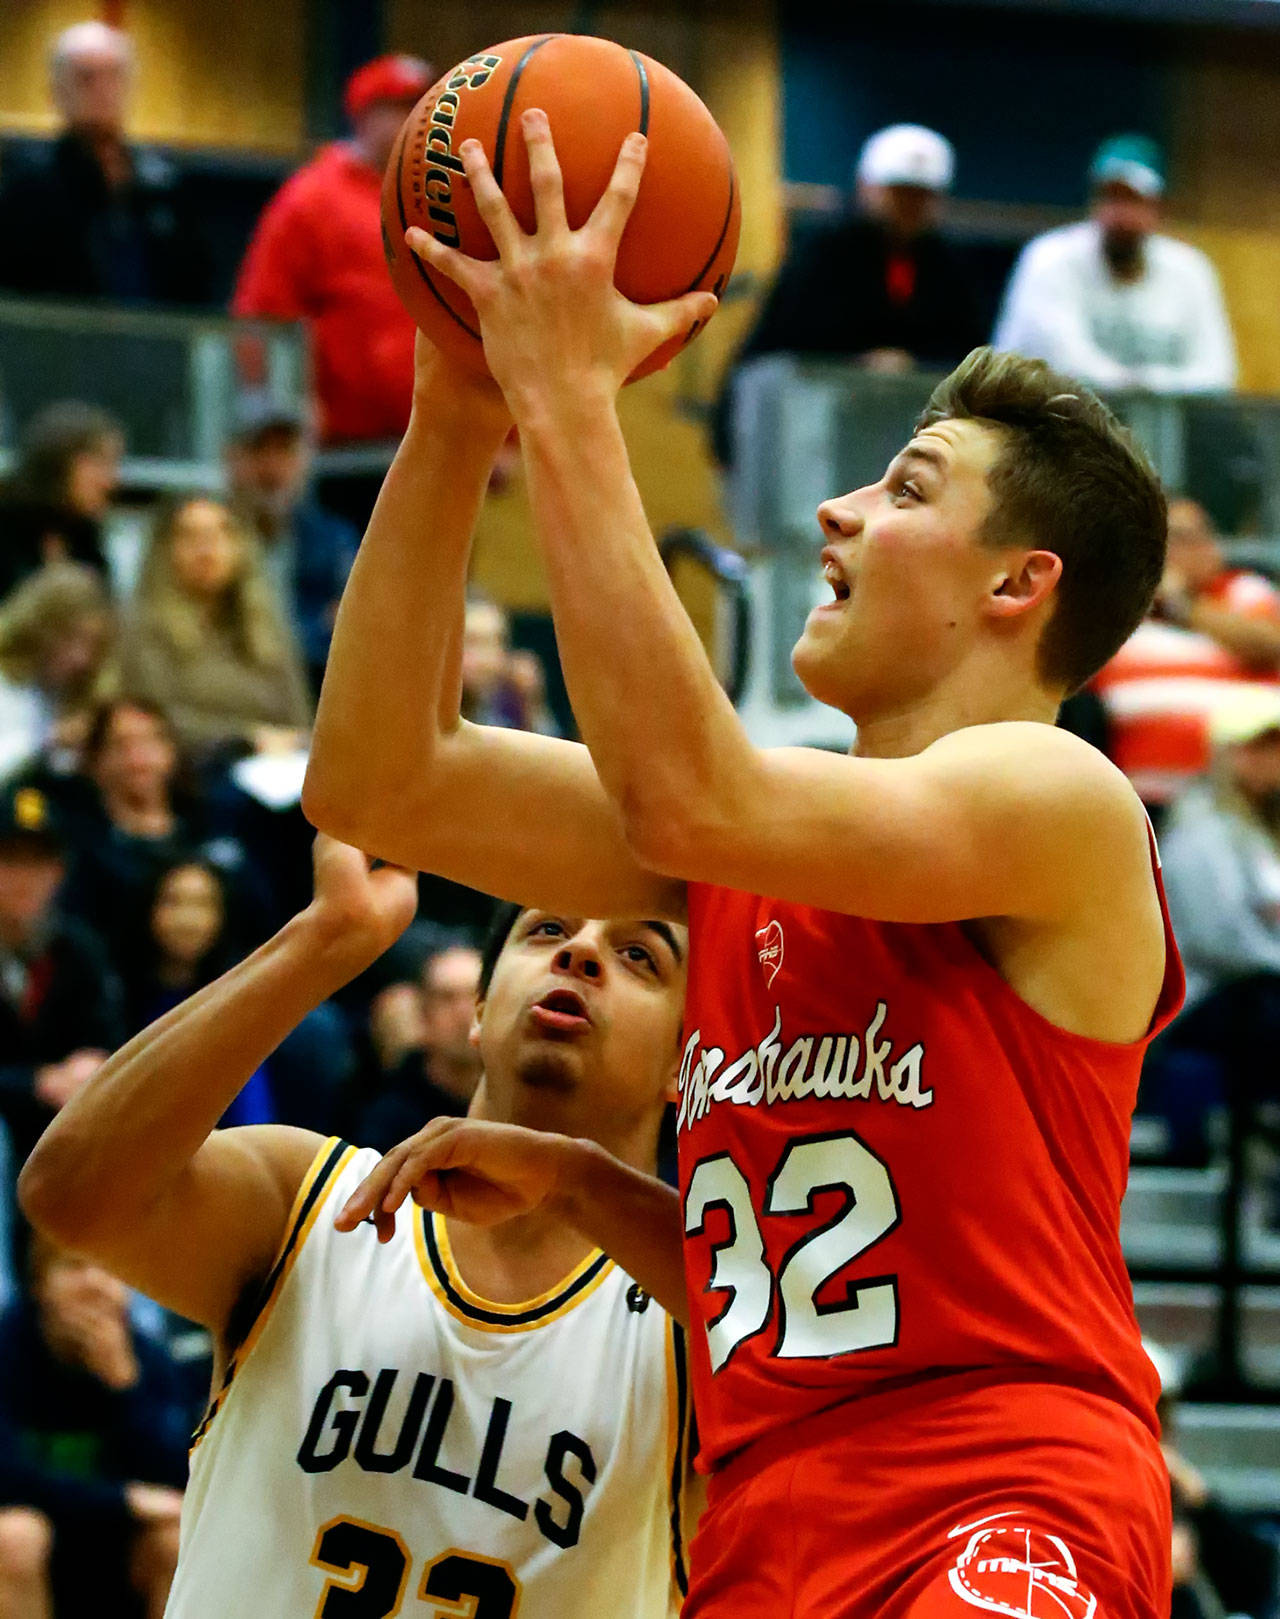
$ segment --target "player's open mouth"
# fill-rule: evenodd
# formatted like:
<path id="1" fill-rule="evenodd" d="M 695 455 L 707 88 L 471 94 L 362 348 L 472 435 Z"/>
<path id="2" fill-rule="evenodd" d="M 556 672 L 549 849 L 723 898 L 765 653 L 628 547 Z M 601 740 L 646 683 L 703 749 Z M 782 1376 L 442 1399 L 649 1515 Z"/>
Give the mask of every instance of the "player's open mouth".
<path id="1" fill-rule="evenodd" d="M 531 1008 L 530 1016 L 538 1027 L 547 1032 L 565 1033 L 582 1031 L 590 1027 L 590 1018 L 584 1001 L 576 992 L 566 988 L 550 991 Z"/>
<path id="2" fill-rule="evenodd" d="M 834 553 L 828 548 L 823 551 L 821 560 L 823 578 L 833 591 L 834 600 L 820 605 L 828 609 L 836 607 L 849 599 L 852 592 L 852 586 Z"/>

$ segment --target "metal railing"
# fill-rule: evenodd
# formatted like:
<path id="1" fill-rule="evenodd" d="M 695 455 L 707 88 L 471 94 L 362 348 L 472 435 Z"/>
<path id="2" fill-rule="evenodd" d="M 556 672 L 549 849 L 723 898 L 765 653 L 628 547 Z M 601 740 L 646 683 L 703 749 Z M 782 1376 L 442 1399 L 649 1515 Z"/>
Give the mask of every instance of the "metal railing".
<path id="1" fill-rule="evenodd" d="M 238 393 L 252 386 L 274 401 L 298 407 L 308 396 L 308 355 L 304 331 L 296 324 L 235 320 L 225 317 L 0 297 L 0 458 L 11 459 L 21 428 L 41 407 L 57 400 L 75 399 L 98 405 L 114 414 L 124 427 L 127 447 L 124 475 L 127 485 L 143 489 L 217 485 L 223 476 L 222 457 Z"/>

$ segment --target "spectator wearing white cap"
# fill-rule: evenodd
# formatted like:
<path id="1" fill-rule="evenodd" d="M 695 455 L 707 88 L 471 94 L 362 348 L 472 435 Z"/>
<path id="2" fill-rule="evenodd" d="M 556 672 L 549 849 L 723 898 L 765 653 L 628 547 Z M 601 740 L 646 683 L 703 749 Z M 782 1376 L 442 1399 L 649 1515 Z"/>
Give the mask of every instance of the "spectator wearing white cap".
<path id="1" fill-rule="evenodd" d="M 85 21 L 66 29 L 54 39 L 49 56 L 50 94 L 64 125 L 56 140 L 7 151 L 0 186 L 0 288 L 23 294 L 124 302 L 198 304 L 209 300 L 209 261 L 195 209 L 175 165 L 156 151 L 131 145 L 124 133 L 137 64 L 129 36 L 99 21 Z"/>
<path id="2" fill-rule="evenodd" d="M 872 370 L 901 372 L 916 366 L 947 370 L 984 339 L 968 266 L 940 228 L 944 199 L 953 182 L 955 165 L 953 146 L 940 134 L 916 124 L 896 124 L 876 132 L 862 148 L 854 172 L 856 206 L 840 219 L 797 236 L 735 365 L 775 351 L 853 359 Z M 716 411 L 715 448 L 722 465 L 730 461 L 731 374 Z"/>
<path id="3" fill-rule="evenodd" d="M 1089 218 L 1035 237 L 1022 251 L 1007 287 L 993 340 L 996 347 L 1036 356 L 1094 386 L 1105 389 L 1134 388 L 1174 392 L 1230 391 L 1236 380 L 1235 348 L 1216 271 L 1208 258 L 1192 245 L 1158 232 L 1167 180 L 1160 148 L 1147 136 L 1123 133 L 1102 142 L 1088 170 L 1091 198 Z"/>

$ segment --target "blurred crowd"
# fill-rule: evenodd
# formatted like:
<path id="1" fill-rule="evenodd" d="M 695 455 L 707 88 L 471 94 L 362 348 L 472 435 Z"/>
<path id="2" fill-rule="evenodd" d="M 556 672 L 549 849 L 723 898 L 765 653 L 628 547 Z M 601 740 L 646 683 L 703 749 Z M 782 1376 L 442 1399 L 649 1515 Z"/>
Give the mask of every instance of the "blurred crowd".
<path id="1" fill-rule="evenodd" d="M 336 612 L 371 491 L 338 513 L 316 496 L 315 448 L 395 438 L 408 420 L 413 332 L 385 273 L 378 214 L 382 175 L 403 117 L 436 75 L 417 58 L 382 57 L 354 73 L 343 97 L 350 137 L 327 144 L 269 202 L 245 247 L 230 306 L 235 314 L 305 323 L 312 347 L 314 396 L 283 407 L 262 389 L 262 356 L 247 342 L 237 356 L 243 382 L 217 483 L 152 502 L 143 536 L 117 523 L 126 429 L 93 403 L 54 400 L 26 423 L 0 489 L 0 1360 L 0 1615 L 47 1615 L 50 1590 L 70 1612 L 102 1568 L 141 1613 L 160 1614 L 174 1557 L 186 1434 L 206 1391 L 208 1344 L 98 1271 L 18 1230 L 11 1183 L 35 1136 L 113 1049 L 264 939 L 309 897 L 309 831 L 297 807 L 308 738 Z M 1224 1110 L 1244 1105 L 1264 1121 L 1280 1110 L 1280 589 L 1266 571 L 1237 566 L 1207 507 L 1182 494 L 1170 500 L 1168 568 L 1147 622 L 1063 716 L 1128 773 L 1160 830 L 1165 885 L 1188 972 L 1188 1007 L 1151 1053 L 1140 1103 L 1162 1162 L 1204 1166 L 1219 1148 Z M 1038 355 L 1099 388 L 1221 394 L 1234 388 L 1237 361 L 1217 274 L 1204 254 L 1160 229 L 1167 174 L 1159 146 L 1137 133 L 1105 140 L 1084 175 L 1087 216 L 1027 242 L 1006 285 L 993 331 L 946 210 L 957 158 L 943 134 L 904 123 L 877 132 L 858 155 L 845 211 L 798 233 L 724 382 L 711 424 L 715 457 L 733 466 L 735 380 L 756 358 L 775 353 L 834 356 L 877 374 L 945 370 L 984 340 Z M 55 139 L 6 156 L 0 171 L 0 294 L 207 308 L 212 294 L 192 183 L 179 166 L 126 133 L 135 54 L 125 33 L 84 22 L 52 42 L 49 86 L 62 126 Z M 469 1032 L 490 900 L 424 876 L 418 920 L 390 957 L 304 1021 L 245 1088 L 224 1123 L 287 1121 L 387 1149 L 437 1114 L 463 1113 L 478 1078 Z M 1180 1617 L 1270 1612 L 1276 1583 L 1272 1543 L 1232 1518 L 1173 1447 Z M 463 713 L 484 723 L 555 732 L 544 663 L 516 645 L 503 606 L 476 594 L 466 608 Z"/>

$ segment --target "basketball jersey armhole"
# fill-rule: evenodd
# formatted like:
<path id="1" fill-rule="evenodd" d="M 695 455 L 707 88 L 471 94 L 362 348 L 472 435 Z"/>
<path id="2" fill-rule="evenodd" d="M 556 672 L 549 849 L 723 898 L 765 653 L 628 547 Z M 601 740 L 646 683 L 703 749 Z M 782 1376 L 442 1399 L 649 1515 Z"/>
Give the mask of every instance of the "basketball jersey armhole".
<path id="1" fill-rule="evenodd" d="M 329 1137 L 317 1151 L 298 1190 L 285 1226 L 285 1235 L 276 1256 L 257 1293 L 256 1301 L 240 1323 L 234 1345 L 229 1342 L 225 1374 L 191 1440 L 192 1452 L 200 1444 L 225 1401 L 237 1375 L 260 1338 L 272 1310 L 327 1197 L 358 1149 L 336 1137 Z"/>

